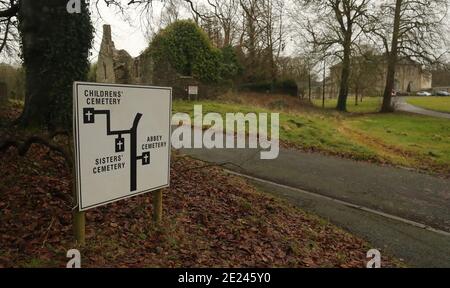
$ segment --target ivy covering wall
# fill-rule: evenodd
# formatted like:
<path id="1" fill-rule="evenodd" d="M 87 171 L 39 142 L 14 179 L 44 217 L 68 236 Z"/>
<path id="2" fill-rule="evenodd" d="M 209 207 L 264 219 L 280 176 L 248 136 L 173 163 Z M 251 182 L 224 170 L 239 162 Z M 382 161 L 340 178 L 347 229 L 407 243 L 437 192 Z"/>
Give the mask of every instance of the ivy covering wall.
<path id="1" fill-rule="evenodd" d="M 175 22 L 159 32 L 154 38 L 146 52 L 150 54 L 155 63 L 164 63 L 168 62 L 175 71 L 184 76 L 192 76 L 204 83 L 219 83 L 225 80 L 233 78 L 240 70 L 240 66 L 235 55 L 232 47 L 221 49 L 214 47 L 207 35 L 197 24 L 190 20 L 181 20 Z"/>

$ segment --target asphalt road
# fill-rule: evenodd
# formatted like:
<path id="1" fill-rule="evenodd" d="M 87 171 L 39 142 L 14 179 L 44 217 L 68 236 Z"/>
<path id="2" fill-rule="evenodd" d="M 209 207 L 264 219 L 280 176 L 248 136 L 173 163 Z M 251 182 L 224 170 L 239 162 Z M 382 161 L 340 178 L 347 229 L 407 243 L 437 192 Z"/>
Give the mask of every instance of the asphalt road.
<path id="1" fill-rule="evenodd" d="M 260 151 L 249 149 L 183 149 L 181 152 L 207 162 L 219 164 L 228 163 L 223 166 L 232 171 L 256 178 L 251 181 L 261 190 L 287 200 L 303 209 L 314 213 L 364 238 L 380 249 L 406 261 L 410 265 L 420 267 L 450 267 L 450 195 L 450 180 L 443 179 L 399 168 L 387 167 L 317 154 L 304 153 L 299 151 L 281 149 L 279 157 L 274 160 L 260 160 Z M 438 232 L 427 230 L 422 227 L 431 227 Z"/>
<path id="2" fill-rule="evenodd" d="M 441 118 L 450 119 L 450 113 L 439 112 L 426 109 L 411 105 L 411 104 L 407 103 L 404 97 L 394 97 L 393 99 L 393 103 L 395 107 L 396 110 L 412 113 L 424 115 L 434 117 Z"/>

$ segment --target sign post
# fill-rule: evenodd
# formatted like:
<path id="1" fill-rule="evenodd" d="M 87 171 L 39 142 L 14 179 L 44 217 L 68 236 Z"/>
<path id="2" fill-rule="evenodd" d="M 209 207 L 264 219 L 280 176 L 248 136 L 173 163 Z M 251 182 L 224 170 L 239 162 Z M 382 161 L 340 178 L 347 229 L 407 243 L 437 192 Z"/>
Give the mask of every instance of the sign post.
<path id="1" fill-rule="evenodd" d="M 76 237 L 79 242 L 84 242 L 84 228 L 85 220 L 84 211 L 124 199 L 150 192 L 154 192 L 154 220 L 160 222 L 162 212 L 162 189 L 168 187 L 170 182 L 170 129 L 172 92 L 172 88 L 144 86 L 74 82 L 74 131 L 76 195 L 78 210 L 74 215 L 74 227 Z"/>
<path id="2" fill-rule="evenodd" d="M 163 194 L 161 189 L 154 192 L 153 193 L 153 220 L 155 224 L 159 224 L 161 222 L 162 218 L 162 196 Z"/>
<path id="3" fill-rule="evenodd" d="M 81 211 L 73 211 L 73 219 L 74 223 L 73 226 L 74 231 L 75 239 L 78 244 L 82 246 L 85 245 L 85 212 Z"/>
<path id="4" fill-rule="evenodd" d="M 78 201 L 77 196 L 76 181 L 72 182 L 71 190 L 74 200 L 72 212 L 73 220 L 73 231 L 75 238 L 77 244 L 81 246 L 85 246 L 85 212 L 78 211 Z M 75 154 L 74 151 L 74 141 L 69 141 L 69 154 L 71 158 L 71 163 L 70 163 L 72 179 L 76 178 L 75 170 L 76 170 L 74 159 Z"/>

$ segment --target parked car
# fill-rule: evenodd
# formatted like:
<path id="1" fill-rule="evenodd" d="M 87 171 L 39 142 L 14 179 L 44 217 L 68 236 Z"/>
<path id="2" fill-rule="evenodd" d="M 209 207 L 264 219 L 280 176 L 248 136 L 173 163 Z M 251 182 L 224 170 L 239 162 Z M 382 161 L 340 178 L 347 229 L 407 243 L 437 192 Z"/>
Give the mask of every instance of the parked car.
<path id="1" fill-rule="evenodd" d="M 435 93 L 437 94 L 435 95 L 440 96 L 450 96 L 450 93 L 446 91 L 439 91 Z"/>
<path id="2" fill-rule="evenodd" d="M 431 96 L 433 95 L 429 92 L 425 91 L 421 91 L 417 93 L 417 96 Z"/>

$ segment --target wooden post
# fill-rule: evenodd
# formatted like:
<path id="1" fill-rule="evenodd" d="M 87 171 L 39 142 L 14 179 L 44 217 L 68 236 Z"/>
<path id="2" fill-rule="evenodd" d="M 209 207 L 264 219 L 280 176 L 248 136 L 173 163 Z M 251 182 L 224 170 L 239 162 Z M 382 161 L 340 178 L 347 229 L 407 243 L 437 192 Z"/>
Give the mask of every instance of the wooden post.
<path id="1" fill-rule="evenodd" d="M 75 238 L 78 244 L 82 246 L 85 245 L 85 212 L 75 211 L 73 213 L 73 226 Z"/>
<path id="2" fill-rule="evenodd" d="M 160 189 L 153 192 L 153 221 L 155 224 L 159 224 L 161 222 L 162 218 L 162 189 Z"/>
<path id="3" fill-rule="evenodd" d="M 70 156 L 71 154 L 72 163 L 70 163 L 72 170 L 71 172 L 73 181 L 72 186 L 72 194 L 74 198 L 73 223 L 73 231 L 77 244 L 82 246 L 85 245 L 85 212 L 78 211 L 79 207 L 78 206 L 79 204 L 77 199 L 76 178 L 75 169 L 74 149 L 74 145 L 73 141 L 70 141 L 69 150 Z"/>
<path id="4" fill-rule="evenodd" d="M 74 205 L 73 216 L 73 230 L 75 238 L 77 244 L 82 246 L 85 245 L 85 212 L 81 212 L 77 209 L 79 209 L 78 205 L 79 205 L 77 198 L 75 173 L 72 173 L 73 177 L 73 182 L 74 182 L 72 186 L 73 188 Z"/>

